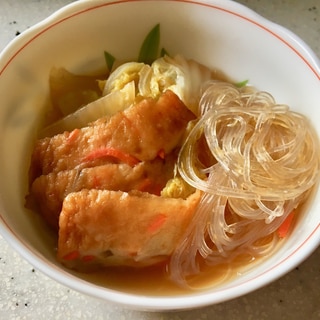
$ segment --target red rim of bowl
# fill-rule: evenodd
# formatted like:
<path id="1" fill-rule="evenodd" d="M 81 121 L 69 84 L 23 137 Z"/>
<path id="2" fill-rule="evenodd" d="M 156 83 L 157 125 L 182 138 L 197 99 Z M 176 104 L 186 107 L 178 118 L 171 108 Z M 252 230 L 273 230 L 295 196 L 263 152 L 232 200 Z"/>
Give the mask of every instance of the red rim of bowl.
<path id="1" fill-rule="evenodd" d="M 2 225 L 0 225 L 1 233 L 16 251 L 34 266 L 51 278 L 77 291 L 131 308 L 141 310 L 183 310 L 200 307 L 223 302 L 233 299 L 262 287 L 276 280 L 305 260 L 320 244 L 320 221 L 306 239 L 293 251 L 276 264 L 255 277 L 225 289 L 219 290 L 219 297 L 213 292 L 205 292 L 190 296 L 186 295 L 175 297 L 149 297 L 117 292 L 117 291 L 98 286 L 76 277 L 46 260 L 32 248 L 25 244 L 17 234 L 10 227 L 1 216 Z M 222 5 L 219 1 L 209 1 L 165 0 L 165 2 L 182 2 L 206 7 L 236 16 L 264 30 L 275 37 L 289 48 L 305 63 L 320 82 L 320 64 L 317 57 L 304 41 L 290 31 L 264 18 L 248 8 L 238 3 L 224 0 Z M 28 35 L 29 39 L 12 54 L 9 51 L 21 41 L 20 37 L 13 40 L 3 51 L 0 55 L 0 59 L 5 59 L 7 54 L 9 58 L 0 71 L 0 77 L 19 53 L 33 41 L 50 29 L 74 17 L 99 8 L 131 2 L 141 2 L 150 0 L 122 0 L 105 2 L 95 1 L 90 2 L 82 0 L 62 8 L 24 32 L 22 35 Z M 295 253 L 308 244 L 304 254 L 296 258 Z M 240 294 L 235 289 L 240 287 L 242 289 Z M 277 274 L 273 273 L 273 269 L 278 269 Z M 84 2 L 88 7 L 82 9 Z M 284 267 L 283 262 L 288 262 Z M 43 266 L 43 261 L 47 266 Z M 65 278 L 60 275 L 64 274 Z"/>

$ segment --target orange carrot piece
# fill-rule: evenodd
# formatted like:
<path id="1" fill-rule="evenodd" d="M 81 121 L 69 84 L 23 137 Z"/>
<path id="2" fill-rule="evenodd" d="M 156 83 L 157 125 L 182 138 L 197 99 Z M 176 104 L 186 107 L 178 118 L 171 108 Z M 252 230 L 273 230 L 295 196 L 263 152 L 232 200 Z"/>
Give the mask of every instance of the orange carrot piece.
<path id="1" fill-rule="evenodd" d="M 149 226 L 147 230 L 149 233 L 153 233 L 157 231 L 165 222 L 167 218 L 168 217 L 164 214 L 160 214 L 156 216 Z"/>
<path id="2" fill-rule="evenodd" d="M 166 158 L 165 157 L 165 153 L 164 149 L 162 149 L 158 151 L 158 156 L 162 159 Z"/>
<path id="3" fill-rule="evenodd" d="M 79 253 L 78 251 L 75 251 L 71 252 L 67 254 L 63 257 L 64 260 L 69 261 L 75 260 L 79 258 Z"/>
<path id="4" fill-rule="evenodd" d="M 137 190 L 142 191 L 140 192 L 145 192 L 149 191 L 149 189 L 152 185 L 152 181 L 148 178 L 146 178 L 142 180 L 137 186 Z"/>
<path id="5" fill-rule="evenodd" d="M 80 129 L 75 129 L 69 133 L 67 138 L 67 142 L 70 143 L 74 142 L 74 140 L 78 137 L 80 133 Z"/>
<path id="6" fill-rule="evenodd" d="M 94 260 L 95 258 L 95 256 L 93 255 L 86 255 L 82 257 L 82 261 L 85 262 L 89 262 Z"/>
<path id="7" fill-rule="evenodd" d="M 155 195 L 159 195 L 160 196 L 162 188 L 164 187 L 160 186 L 162 185 L 156 184 L 149 178 L 144 178 L 136 187 L 136 189 L 142 192 L 147 192 Z"/>
<path id="8" fill-rule="evenodd" d="M 122 151 L 118 149 L 112 148 L 100 148 L 102 149 L 95 150 L 88 154 L 83 160 L 83 162 L 87 162 L 107 157 L 111 157 L 119 160 L 133 167 L 134 166 L 139 163 L 139 160 L 133 156 Z"/>
<path id="9" fill-rule="evenodd" d="M 285 238 L 287 235 L 292 224 L 292 223 L 294 216 L 294 211 L 290 213 L 283 222 L 278 229 L 278 236 L 281 238 Z"/>
<path id="10" fill-rule="evenodd" d="M 95 174 L 92 178 L 92 183 L 94 188 L 99 189 L 101 186 L 100 178 L 96 175 Z"/>

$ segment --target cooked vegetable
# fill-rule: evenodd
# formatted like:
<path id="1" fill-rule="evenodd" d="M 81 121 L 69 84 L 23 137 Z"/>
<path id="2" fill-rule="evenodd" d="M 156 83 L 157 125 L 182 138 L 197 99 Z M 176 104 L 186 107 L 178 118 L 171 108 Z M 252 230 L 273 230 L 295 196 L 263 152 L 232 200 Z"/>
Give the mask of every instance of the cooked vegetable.
<path id="1" fill-rule="evenodd" d="M 106 63 L 108 70 L 108 72 L 111 72 L 112 69 L 115 61 L 115 57 L 106 51 L 104 51 L 104 55 Z"/>
<path id="2" fill-rule="evenodd" d="M 114 158 L 122 163 L 128 164 L 129 166 L 133 167 L 139 163 L 140 161 L 135 157 L 118 149 L 111 147 L 105 147 L 93 151 L 87 155 L 83 158 L 82 162 L 88 162 L 103 158 L 105 158 L 109 157 Z"/>
<path id="3" fill-rule="evenodd" d="M 76 128 L 81 128 L 98 119 L 102 117 L 111 116 L 116 113 L 129 107 L 135 100 L 135 86 L 134 82 L 129 82 L 120 90 L 114 91 L 92 102 L 52 124 L 48 126 L 41 130 L 39 136 L 42 137 L 46 137 L 52 136 L 61 132 L 67 131 L 71 131 Z"/>
<path id="4" fill-rule="evenodd" d="M 106 82 L 103 93 L 105 95 L 123 88 L 129 82 L 134 81 L 136 86 L 136 95 L 139 97 L 147 97 L 158 98 L 164 91 L 169 90 L 175 93 L 194 114 L 199 114 L 198 105 L 200 99 L 201 85 L 212 78 L 212 74 L 210 69 L 192 60 L 188 60 L 178 54 L 173 58 L 166 56 L 155 60 L 150 66 L 144 63 L 134 62 L 125 63 L 114 70 Z"/>
<path id="5" fill-rule="evenodd" d="M 143 42 L 141 47 L 140 50 L 138 58 L 138 62 L 142 62 L 151 65 L 153 61 L 157 59 L 159 51 L 160 37 L 160 24 L 157 24 L 148 34 Z"/>
<path id="6" fill-rule="evenodd" d="M 285 238 L 287 236 L 293 221 L 295 215 L 294 211 L 289 214 L 280 226 L 278 230 L 278 234 L 280 238 Z"/>
<path id="7" fill-rule="evenodd" d="M 54 116 L 58 117 L 65 116 L 76 111 L 79 108 L 97 99 L 101 96 L 101 91 L 98 84 L 97 79 L 101 75 L 76 75 L 68 71 L 64 68 L 52 68 L 49 77 L 50 95 Z"/>
<path id="8" fill-rule="evenodd" d="M 129 62 L 121 65 L 112 72 L 106 81 L 103 91 L 103 95 L 107 95 L 113 92 L 116 92 L 122 89 L 129 83 L 133 82 L 135 86 L 135 90 L 138 90 L 138 86 L 140 75 L 141 69 L 146 65 L 143 63 L 133 62 Z"/>

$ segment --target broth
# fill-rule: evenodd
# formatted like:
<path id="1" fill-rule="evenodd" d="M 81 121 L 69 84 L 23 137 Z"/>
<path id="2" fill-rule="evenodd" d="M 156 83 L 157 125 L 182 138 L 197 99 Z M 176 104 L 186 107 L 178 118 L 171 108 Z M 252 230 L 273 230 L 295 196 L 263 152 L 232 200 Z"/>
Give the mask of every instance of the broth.
<path id="1" fill-rule="evenodd" d="M 134 294 L 153 296 L 164 296 L 187 295 L 199 290 L 203 290 L 217 288 L 244 274 L 264 261 L 278 249 L 283 241 L 279 241 L 272 251 L 267 256 L 254 257 L 248 254 L 244 253 L 236 257 L 232 261 L 228 261 L 215 266 L 204 266 L 199 274 L 187 279 L 187 286 L 180 286 L 172 281 L 169 277 L 167 270 L 168 266 L 166 263 L 156 266 L 141 268 L 109 267 L 103 270 L 86 274 L 76 272 L 77 276 L 87 281 L 106 288 Z"/>

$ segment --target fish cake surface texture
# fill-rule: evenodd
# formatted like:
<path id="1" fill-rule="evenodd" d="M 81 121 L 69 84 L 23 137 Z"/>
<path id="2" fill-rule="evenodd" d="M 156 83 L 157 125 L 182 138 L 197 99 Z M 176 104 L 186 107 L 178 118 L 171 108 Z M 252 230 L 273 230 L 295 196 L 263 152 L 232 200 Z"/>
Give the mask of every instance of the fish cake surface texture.
<path id="1" fill-rule="evenodd" d="M 50 138 L 44 138 L 37 141 L 32 156 L 29 174 L 29 180 L 31 184 L 38 176 L 60 171 L 73 169 L 78 166 L 85 167 L 94 166 L 94 161 L 106 155 L 108 150 L 116 150 L 126 156 L 129 160 L 135 159 L 138 161 L 147 161 L 155 159 L 160 152 L 165 155 L 170 153 L 180 142 L 189 121 L 195 118 L 193 114 L 174 93 L 168 90 L 160 96 L 158 100 L 147 98 L 123 111 L 116 114 L 104 122 L 100 119 L 91 125 L 71 132 L 65 132 Z"/>
<path id="2" fill-rule="evenodd" d="M 53 172 L 47 175 L 42 175 L 36 179 L 31 186 L 30 193 L 27 198 L 28 206 L 33 208 L 43 216 L 50 226 L 58 231 L 58 222 L 64 198 L 70 193 L 80 191 L 83 189 L 102 189 L 120 191 L 140 190 L 155 194 L 160 194 L 161 189 L 165 186 L 167 181 L 173 176 L 175 156 L 169 156 L 165 159 L 158 158 L 152 161 L 146 162 L 141 162 L 133 167 L 126 164 L 117 164 L 109 163 L 99 166 L 84 168 L 81 170 L 74 169 L 61 171 L 57 173 Z"/>
<path id="3" fill-rule="evenodd" d="M 115 265 L 132 266 L 147 266 L 168 259 L 186 228 L 200 199 L 200 191 L 195 192 L 186 199 L 165 198 L 141 192 L 133 192 L 129 193 L 118 191 L 99 190 L 91 189 L 69 194 L 64 201 L 59 223 L 58 259 L 69 267 L 82 270 L 94 264 L 109 266 Z"/>

